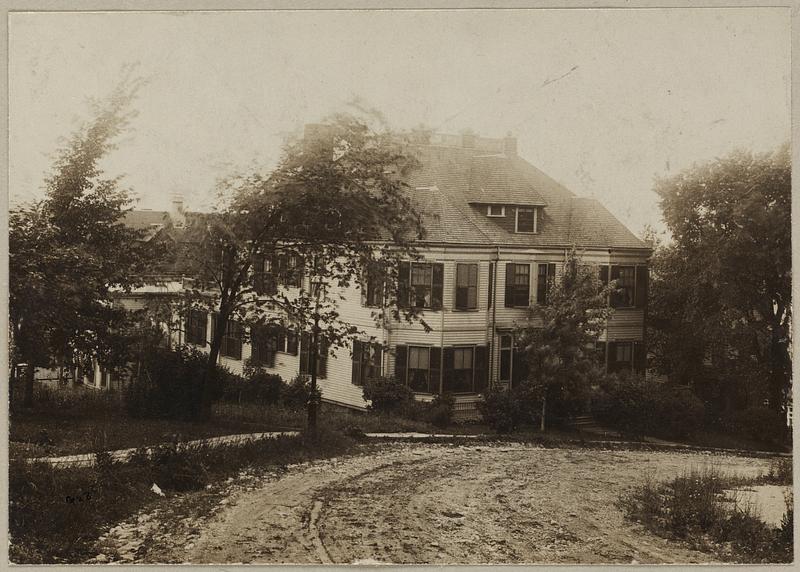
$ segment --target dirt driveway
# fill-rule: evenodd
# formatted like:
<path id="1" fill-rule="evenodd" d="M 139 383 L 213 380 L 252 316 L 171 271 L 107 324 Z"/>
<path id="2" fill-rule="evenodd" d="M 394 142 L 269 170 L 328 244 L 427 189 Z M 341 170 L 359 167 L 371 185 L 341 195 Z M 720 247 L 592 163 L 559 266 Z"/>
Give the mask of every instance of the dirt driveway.
<path id="1" fill-rule="evenodd" d="M 525 445 L 446 445 L 387 443 L 380 452 L 294 467 L 283 476 L 264 480 L 223 500 L 216 514 L 198 525 L 191 543 L 172 542 L 168 550 L 152 550 L 141 562 L 236 563 L 419 563 L 442 564 L 525 563 L 684 563 L 713 561 L 711 557 L 648 534 L 641 526 L 627 522 L 615 504 L 620 494 L 649 476 L 662 480 L 692 467 L 712 465 L 731 474 L 756 475 L 768 466 L 768 460 L 682 452 L 643 452 L 576 449 L 547 449 Z"/>

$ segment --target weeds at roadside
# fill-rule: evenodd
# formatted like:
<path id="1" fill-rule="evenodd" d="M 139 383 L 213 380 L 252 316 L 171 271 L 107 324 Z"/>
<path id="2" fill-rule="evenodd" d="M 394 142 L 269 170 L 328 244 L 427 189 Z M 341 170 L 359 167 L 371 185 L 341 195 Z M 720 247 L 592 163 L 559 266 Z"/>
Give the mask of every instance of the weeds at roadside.
<path id="1" fill-rule="evenodd" d="M 752 504 L 740 502 L 735 496 L 725 492 L 753 481 L 724 475 L 713 467 L 700 470 L 695 469 L 665 482 L 657 483 L 651 478 L 620 499 L 620 505 L 629 519 L 640 523 L 653 532 L 665 538 L 684 540 L 701 550 L 714 552 L 723 559 L 743 563 L 780 563 L 792 561 L 793 550 L 792 537 L 793 513 L 790 503 L 783 524 L 778 528 L 772 528 L 762 521 Z"/>
<path id="2" fill-rule="evenodd" d="M 317 441 L 303 436 L 281 437 L 220 446 L 188 446 L 178 443 L 159 446 L 149 450 L 140 447 L 130 455 L 128 464 L 116 461 L 107 453 L 97 453 L 94 467 L 58 469 L 44 463 L 12 462 L 9 468 L 9 505 L 10 557 L 13 562 L 21 564 L 60 563 L 79 563 L 91 555 L 91 545 L 106 525 L 123 519 L 158 499 L 151 488 L 154 483 L 166 494 L 202 489 L 208 484 L 238 473 L 241 469 L 281 466 L 345 454 L 356 447 L 353 439 L 336 431 L 321 429 Z"/>

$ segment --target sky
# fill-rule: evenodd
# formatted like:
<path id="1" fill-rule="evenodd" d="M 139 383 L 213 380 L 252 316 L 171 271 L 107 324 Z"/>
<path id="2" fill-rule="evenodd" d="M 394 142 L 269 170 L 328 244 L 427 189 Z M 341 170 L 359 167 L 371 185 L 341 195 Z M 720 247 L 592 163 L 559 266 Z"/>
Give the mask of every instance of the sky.
<path id="1" fill-rule="evenodd" d="M 103 167 L 133 189 L 139 208 L 168 209 L 171 193 L 183 193 L 188 209 L 204 210 L 212 207 L 216 179 L 257 164 L 267 168 L 278 159 L 284 135 L 346 107 L 355 98 L 381 111 L 396 130 L 423 124 L 448 134 L 470 129 L 485 137 L 517 136 L 519 154 L 579 195 L 596 197 L 637 235 L 648 224 L 663 229 L 653 181 L 737 150 L 770 151 L 790 139 L 790 10 L 782 8 L 666 9 L 184 12 L 12 13 L 9 18 L 10 204 L 42 196 L 42 184 L 60 140 L 75 130 L 88 115 L 87 99 L 110 93 L 125 64 L 135 63 L 148 82 L 134 105 L 139 113 Z"/>

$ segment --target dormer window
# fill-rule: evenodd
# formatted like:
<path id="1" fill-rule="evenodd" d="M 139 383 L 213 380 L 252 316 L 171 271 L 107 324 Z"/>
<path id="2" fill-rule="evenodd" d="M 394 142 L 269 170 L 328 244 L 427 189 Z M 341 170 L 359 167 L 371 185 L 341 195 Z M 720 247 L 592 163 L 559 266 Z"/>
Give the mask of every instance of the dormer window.
<path id="1" fill-rule="evenodd" d="M 537 233 L 537 209 L 533 208 L 529 208 L 517 207 L 516 210 L 515 233 Z"/>
<path id="2" fill-rule="evenodd" d="M 490 217 L 505 217 L 505 206 L 501 205 L 488 205 L 487 216 Z"/>

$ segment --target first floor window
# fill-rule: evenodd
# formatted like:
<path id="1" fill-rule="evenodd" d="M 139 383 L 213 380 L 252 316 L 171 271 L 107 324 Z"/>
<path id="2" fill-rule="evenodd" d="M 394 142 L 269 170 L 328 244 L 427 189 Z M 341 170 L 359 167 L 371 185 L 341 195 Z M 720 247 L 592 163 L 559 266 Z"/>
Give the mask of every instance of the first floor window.
<path id="1" fill-rule="evenodd" d="M 242 327 L 240 323 L 232 320 L 227 320 L 225 331 L 221 340 L 220 355 L 236 359 L 241 359 L 242 355 Z"/>
<path id="2" fill-rule="evenodd" d="M 608 353 L 607 371 L 611 373 L 623 371 L 632 371 L 638 373 L 644 373 L 646 366 L 646 352 L 644 343 L 640 341 L 612 341 L 608 342 L 607 355 Z"/>
<path id="3" fill-rule="evenodd" d="M 203 346 L 206 344 L 207 314 L 205 311 L 197 310 L 190 310 L 187 317 L 186 334 L 186 342 Z"/>
<path id="4" fill-rule="evenodd" d="M 478 264 L 456 264 L 456 296 L 455 305 L 456 309 L 477 309 L 478 271 Z"/>
<path id="5" fill-rule="evenodd" d="M 303 333 L 300 342 L 300 374 L 310 375 L 311 371 L 311 356 L 312 336 L 308 333 Z M 327 378 L 328 345 L 325 341 L 320 339 L 318 343 L 318 349 L 316 363 L 316 368 L 317 378 Z"/>
<path id="6" fill-rule="evenodd" d="M 264 326 L 254 326 L 251 330 L 251 363 L 268 367 L 274 367 L 275 363 L 275 354 L 277 350 L 277 330 Z"/>
<path id="7" fill-rule="evenodd" d="M 513 345 L 511 335 L 502 335 L 500 338 L 499 374 L 499 380 L 502 382 L 511 382 L 511 368 Z"/>
<path id="8" fill-rule="evenodd" d="M 488 380 L 488 346 L 444 347 L 398 346 L 396 350 L 395 375 L 398 380 L 403 380 L 414 392 L 437 394 L 441 392 L 450 393 L 481 393 L 486 389 Z"/>
<path id="9" fill-rule="evenodd" d="M 367 381 L 381 376 L 383 348 L 380 344 L 374 343 L 362 342 L 357 340 L 353 342 L 352 361 L 352 384 L 360 386 Z"/>

